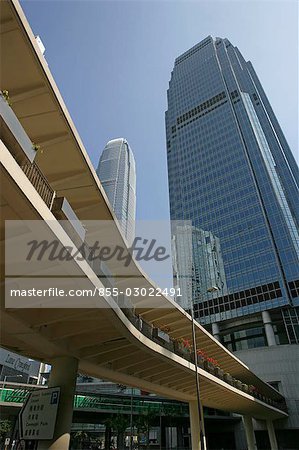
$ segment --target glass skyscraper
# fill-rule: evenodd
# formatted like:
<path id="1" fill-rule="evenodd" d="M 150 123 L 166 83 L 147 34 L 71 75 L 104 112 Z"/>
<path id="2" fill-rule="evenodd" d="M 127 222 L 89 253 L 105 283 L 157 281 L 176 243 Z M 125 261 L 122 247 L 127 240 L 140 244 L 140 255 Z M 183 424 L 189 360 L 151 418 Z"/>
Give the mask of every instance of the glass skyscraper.
<path id="1" fill-rule="evenodd" d="M 97 170 L 97 173 L 111 205 L 119 221 L 125 237 L 130 245 L 133 241 L 135 236 L 136 200 L 136 176 L 135 161 L 133 153 L 127 141 L 122 138 L 109 141 L 106 145 L 100 158 Z"/>
<path id="2" fill-rule="evenodd" d="M 176 59 L 168 91 L 168 109 L 166 113 L 166 124 L 171 220 L 190 220 L 194 227 L 211 232 L 219 238 L 221 247 L 228 293 L 206 301 L 198 301 L 194 311 L 203 324 L 209 323 L 286 305 L 299 305 L 298 291 L 299 287 L 298 184 L 298 168 L 265 94 L 250 62 L 246 62 L 237 48 L 226 39 L 208 37 Z"/>
<path id="3" fill-rule="evenodd" d="M 242 359 L 259 375 L 286 395 L 290 417 L 277 431 L 280 448 L 295 448 L 299 438 L 299 399 L 299 244 L 298 226 L 299 222 L 298 167 L 251 62 L 246 61 L 238 49 L 226 39 L 208 37 L 178 57 L 175 61 L 167 94 L 168 106 L 166 113 L 166 134 L 171 220 L 190 223 L 193 236 L 188 245 L 181 245 L 182 234 L 176 230 L 173 236 L 174 283 L 181 286 L 181 290 L 191 289 L 195 318 Z M 184 276 L 186 269 L 190 277 L 188 285 Z M 214 255 L 211 251 L 211 239 L 215 242 Z M 219 265 L 210 270 L 212 261 Z"/>

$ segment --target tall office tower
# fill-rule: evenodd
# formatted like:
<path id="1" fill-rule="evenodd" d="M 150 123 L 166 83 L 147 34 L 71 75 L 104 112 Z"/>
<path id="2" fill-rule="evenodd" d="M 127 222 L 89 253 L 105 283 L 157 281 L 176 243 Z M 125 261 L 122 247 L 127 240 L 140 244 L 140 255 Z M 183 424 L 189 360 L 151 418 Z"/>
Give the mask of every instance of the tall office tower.
<path id="1" fill-rule="evenodd" d="M 136 199 L 136 176 L 135 161 L 133 153 L 127 141 L 122 138 L 109 141 L 106 145 L 100 158 L 97 170 L 97 173 L 114 211 L 120 223 L 122 229 L 129 245 L 133 242 L 135 235 Z"/>
<path id="2" fill-rule="evenodd" d="M 299 387 L 299 245 L 298 226 L 299 220 L 298 197 L 299 174 L 297 165 L 261 84 L 250 62 L 246 62 L 240 52 L 227 39 L 213 38 L 209 36 L 176 59 L 168 89 L 168 109 L 166 113 L 166 130 L 171 220 L 190 220 L 192 226 L 209 232 L 218 238 L 221 248 L 227 291 L 224 295 L 220 290 L 211 299 L 206 299 L 205 293 L 194 301 L 195 317 L 229 348 L 234 351 L 263 378 L 285 393 L 288 399 L 290 418 L 279 425 L 277 433 L 280 444 L 283 448 L 293 448 L 299 437 Z M 261 430 L 257 435 L 260 440 L 264 437 Z"/>

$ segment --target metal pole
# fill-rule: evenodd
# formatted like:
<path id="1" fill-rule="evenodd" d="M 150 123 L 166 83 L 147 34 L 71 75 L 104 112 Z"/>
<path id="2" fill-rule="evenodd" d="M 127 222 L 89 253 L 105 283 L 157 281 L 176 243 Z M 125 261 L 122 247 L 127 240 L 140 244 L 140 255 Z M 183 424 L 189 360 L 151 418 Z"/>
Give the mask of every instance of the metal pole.
<path id="1" fill-rule="evenodd" d="M 159 417 L 160 421 L 160 450 L 162 450 L 162 420 L 161 409 L 161 405 L 160 403 L 160 410 L 159 408 L 160 415 L 160 419 Z"/>
<path id="2" fill-rule="evenodd" d="M 199 418 L 200 436 L 201 446 L 202 450 L 207 450 L 206 443 L 206 437 L 204 432 L 203 421 L 204 419 L 201 406 L 200 395 L 200 383 L 198 371 L 197 353 L 196 338 L 196 333 L 195 329 L 193 304 L 191 304 L 191 308 L 192 328 L 192 339 L 193 341 L 194 359 L 195 368 L 196 386 L 197 402 L 198 406 Z"/>
<path id="3" fill-rule="evenodd" d="M 172 450 L 172 423 L 171 416 L 170 414 L 170 419 L 169 423 L 170 425 L 168 429 L 169 429 L 169 433 L 168 433 L 170 444 L 170 450 Z"/>
<path id="4" fill-rule="evenodd" d="M 130 450 L 132 450 L 133 446 L 133 388 L 131 388 L 131 404 L 130 421 Z"/>

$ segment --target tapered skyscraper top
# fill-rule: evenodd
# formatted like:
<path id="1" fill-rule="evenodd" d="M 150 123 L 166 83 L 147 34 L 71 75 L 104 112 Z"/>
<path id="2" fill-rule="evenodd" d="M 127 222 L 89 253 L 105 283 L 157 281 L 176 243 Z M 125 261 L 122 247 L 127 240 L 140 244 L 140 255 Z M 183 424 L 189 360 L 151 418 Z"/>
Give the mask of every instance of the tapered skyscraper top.
<path id="1" fill-rule="evenodd" d="M 123 137 L 109 141 L 106 145 L 101 156 L 97 169 L 97 173 L 107 195 L 111 205 L 120 223 L 125 236 L 129 244 L 131 244 L 135 236 L 136 197 L 136 177 L 135 160 L 131 149 L 127 141 Z"/>
<path id="2" fill-rule="evenodd" d="M 176 220 L 190 220 L 193 226 L 217 237 L 223 260 L 222 277 L 226 279 L 225 293 L 220 288 L 217 296 L 207 300 L 206 292 L 197 301 L 195 315 L 204 323 L 210 323 L 285 305 L 299 305 L 299 247 L 298 224 L 299 220 L 298 201 L 298 168 L 277 120 L 251 63 L 245 61 L 239 50 L 226 39 L 214 38 L 209 36 L 176 59 L 168 89 L 168 109 L 166 113 L 166 129 L 171 219 Z M 199 280 L 200 285 L 213 284 L 212 280 Z"/>

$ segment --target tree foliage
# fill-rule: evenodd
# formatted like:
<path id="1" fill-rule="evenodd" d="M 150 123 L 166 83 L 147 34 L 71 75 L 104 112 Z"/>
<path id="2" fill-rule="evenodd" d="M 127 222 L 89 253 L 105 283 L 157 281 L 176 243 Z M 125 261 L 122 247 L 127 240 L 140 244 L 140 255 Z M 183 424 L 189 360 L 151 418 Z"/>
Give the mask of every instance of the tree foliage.
<path id="1" fill-rule="evenodd" d="M 9 432 L 11 432 L 12 428 L 12 424 L 11 421 L 7 420 L 0 420 L 0 440 L 3 442 Z"/>

